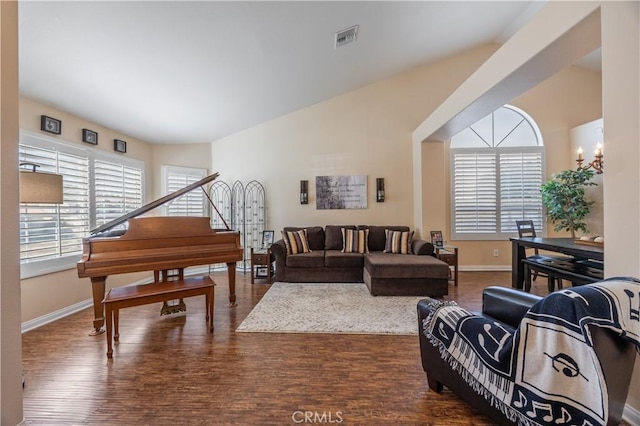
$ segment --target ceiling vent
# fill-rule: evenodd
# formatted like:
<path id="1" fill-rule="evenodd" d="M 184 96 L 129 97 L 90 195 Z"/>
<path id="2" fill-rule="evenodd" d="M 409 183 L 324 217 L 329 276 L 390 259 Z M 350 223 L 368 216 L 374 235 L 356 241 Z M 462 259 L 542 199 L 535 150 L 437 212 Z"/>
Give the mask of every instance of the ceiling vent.
<path id="1" fill-rule="evenodd" d="M 336 33 L 335 40 L 335 48 L 337 48 L 353 42 L 356 42 L 357 40 L 358 25 L 342 30 Z"/>

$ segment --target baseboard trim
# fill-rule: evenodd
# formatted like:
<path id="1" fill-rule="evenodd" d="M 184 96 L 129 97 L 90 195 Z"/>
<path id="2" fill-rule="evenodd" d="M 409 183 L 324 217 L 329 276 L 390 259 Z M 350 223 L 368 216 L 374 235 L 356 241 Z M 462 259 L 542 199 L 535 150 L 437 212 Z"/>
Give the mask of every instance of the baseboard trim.
<path id="1" fill-rule="evenodd" d="M 633 426 L 640 426 L 640 411 L 632 407 L 628 404 L 626 404 L 624 409 L 622 419 L 627 423 Z"/>
<path id="2" fill-rule="evenodd" d="M 490 271 L 511 271 L 511 265 L 467 265 L 463 266 L 459 266 L 459 271 L 471 271 L 475 272 Z"/>

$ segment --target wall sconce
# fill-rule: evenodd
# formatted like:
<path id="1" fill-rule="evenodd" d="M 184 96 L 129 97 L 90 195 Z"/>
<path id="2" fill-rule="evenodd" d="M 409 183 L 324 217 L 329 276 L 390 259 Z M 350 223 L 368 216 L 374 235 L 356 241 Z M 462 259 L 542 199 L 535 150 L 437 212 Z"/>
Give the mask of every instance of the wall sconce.
<path id="1" fill-rule="evenodd" d="M 383 202 L 386 200 L 385 199 L 384 178 L 376 178 L 376 201 L 379 202 Z"/>
<path id="2" fill-rule="evenodd" d="M 63 179 L 62 175 L 50 173 L 36 172 L 36 168 L 40 166 L 33 163 L 20 163 L 20 167 L 27 166 L 34 168 L 30 171 L 26 170 L 20 170 L 19 188 L 20 190 L 20 203 L 58 204 L 63 204 Z"/>
<path id="3" fill-rule="evenodd" d="M 300 204 L 304 205 L 308 204 L 308 181 L 306 180 L 301 180 L 300 183 Z"/>
<path id="4" fill-rule="evenodd" d="M 586 170 L 593 168 L 597 174 L 603 174 L 603 152 L 602 143 L 599 142 L 596 147 L 594 160 L 585 167 L 581 166 L 584 160 L 583 155 L 583 151 L 581 147 L 578 148 L 578 158 L 576 161 L 579 169 Z"/>

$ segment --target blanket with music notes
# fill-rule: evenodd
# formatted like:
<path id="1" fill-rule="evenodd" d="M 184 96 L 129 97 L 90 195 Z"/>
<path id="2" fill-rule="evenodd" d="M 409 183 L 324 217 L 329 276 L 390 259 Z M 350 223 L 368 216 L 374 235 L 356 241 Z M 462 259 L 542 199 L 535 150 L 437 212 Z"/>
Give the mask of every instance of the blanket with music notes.
<path id="1" fill-rule="evenodd" d="M 640 348 L 640 281 L 617 278 L 552 293 L 531 308 L 516 330 L 461 308 L 454 302 L 432 300 L 431 315 L 423 321 L 423 331 L 432 344 L 439 348 L 441 355 L 475 390 L 503 412 L 510 420 L 522 425 L 606 425 L 608 406 L 606 387 L 600 365 L 593 350 L 588 325 L 594 325 L 609 328 L 620 334 Z"/>

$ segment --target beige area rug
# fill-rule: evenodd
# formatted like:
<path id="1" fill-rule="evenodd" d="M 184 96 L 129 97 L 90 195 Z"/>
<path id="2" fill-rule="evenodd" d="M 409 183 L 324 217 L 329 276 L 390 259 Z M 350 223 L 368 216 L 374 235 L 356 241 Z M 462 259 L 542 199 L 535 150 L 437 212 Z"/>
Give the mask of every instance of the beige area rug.
<path id="1" fill-rule="evenodd" d="M 424 297 L 406 296 L 371 296 L 365 284 L 358 283 L 351 284 L 321 283 L 278 283 L 274 284 L 236 330 L 236 332 L 308 333 L 380 334 L 407 335 L 418 335 L 417 317 L 417 302 Z"/>

